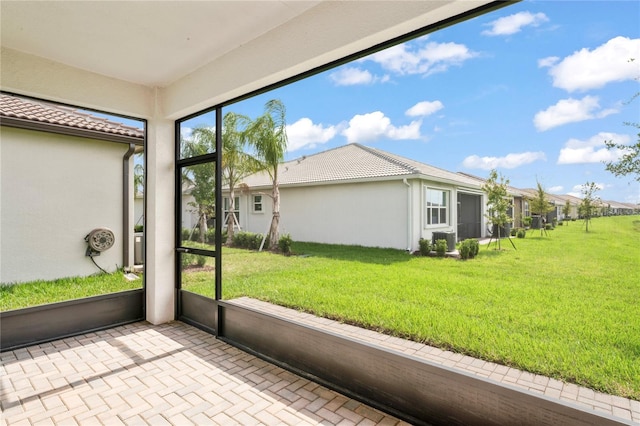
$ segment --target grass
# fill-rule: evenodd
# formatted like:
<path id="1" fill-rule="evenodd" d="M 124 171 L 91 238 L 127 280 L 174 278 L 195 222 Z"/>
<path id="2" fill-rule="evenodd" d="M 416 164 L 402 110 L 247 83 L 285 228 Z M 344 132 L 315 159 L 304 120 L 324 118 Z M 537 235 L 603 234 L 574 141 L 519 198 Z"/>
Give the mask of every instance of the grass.
<path id="1" fill-rule="evenodd" d="M 298 256 L 285 256 L 227 248 L 223 252 L 223 295 L 225 299 L 248 296 L 492 361 L 586 386 L 608 393 L 640 400 L 640 216 L 594 219 L 587 234 L 580 222 L 571 222 L 542 236 L 539 231 L 529 231 L 525 239 L 515 239 L 516 251 L 504 240 L 501 252 L 481 246 L 479 257 L 469 261 L 411 256 L 398 250 L 301 243 L 294 243 L 293 250 Z M 141 281 L 126 282 L 121 273 L 0 287 L 0 310 L 5 310 L 120 291 L 140 287 Z M 213 297 L 213 273 L 196 270 L 183 272 L 183 288 Z"/>
<path id="2" fill-rule="evenodd" d="M 110 274 L 100 274 L 87 277 L 78 277 L 64 278 L 51 281 L 40 280 L 22 284 L 0 285 L 0 311 L 4 311 L 81 298 L 140 288 L 142 287 L 142 280 L 128 281 L 120 271 Z"/>
<path id="3" fill-rule="evenodd" d="M 396 250 L 294 243 L 293 252 L 307 255 L 290 257 L 225 248 L 223 255 L 223 294 L 225 299 L 248 296 L 492 361 L 586 386 L 608 393 L 640 400 L 640 217 L 595 218 L 588 234 L 577 220 L 541 236 L 539 231 L 529 231 L 525 239 L 515 239 L 516 251 L 504 240 L 501 252 L 482 246 L 479 257 L 470 261 L 417 257 Z M 186 274 L 184 289 L 212 296 L 211 272 Z"/>

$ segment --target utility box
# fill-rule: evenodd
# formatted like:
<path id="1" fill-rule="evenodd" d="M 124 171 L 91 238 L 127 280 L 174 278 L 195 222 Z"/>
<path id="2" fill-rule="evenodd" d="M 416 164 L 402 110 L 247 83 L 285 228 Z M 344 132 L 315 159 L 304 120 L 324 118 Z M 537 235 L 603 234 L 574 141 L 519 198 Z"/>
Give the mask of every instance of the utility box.
<path id="1" fill-rule="evenodd" d="M 138 233 L 134 233 L 134 265 L 142 265 L 144 262 L 144 235 L 143 231 Z"/>
<path id="2" fill-rule="evenodd" d="M 432 232 L 432 242 L 434 245 L 436 241 L 442 239 L 447 241 L 447 252 L 451 252 L 455 251 L 456 241 L 456 236 L 455 232 Z"/>

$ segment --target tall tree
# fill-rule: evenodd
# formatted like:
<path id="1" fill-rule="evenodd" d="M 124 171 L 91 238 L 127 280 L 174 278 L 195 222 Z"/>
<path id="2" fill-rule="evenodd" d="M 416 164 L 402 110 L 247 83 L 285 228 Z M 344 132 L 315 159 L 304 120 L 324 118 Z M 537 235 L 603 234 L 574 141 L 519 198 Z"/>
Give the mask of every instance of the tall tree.
<path id="1" fill-rule="evenodd" d="M 490 173 L 488 178 L 482 186 L 483 191 L 487 194 L 487 201 L 488 211 L 485 216 L 497 231 L 497 249 L 501 250 L 500 237 L 501 229 L 504 229 L 505 225 L 513 221 L 507 214 L 510 204 L 507 194 L 509 181 L 493 169 Z"/>
<path id="2" fill-rule="evenodd" d="M 608 150 L 613 150 L 620 154 L 620 158 L 616 161 L 605 162 L 605 166 L 606 170 L 619 177 L 629 175 L 633 177 L 636 181 L 640 182 L 640 133 L 637 133 L 638 139 L 634 145 L 628 145 L 617 143 L 613 141 L 605 141 L 605 144 Z M 640 128 L 640 125 L 634 124 L 635 127 Z"/>
<path id="3" fill-rule="evenodd" d="M 593 182 L 586 182 L 581 189 L 582 196 L 582 201 L 579 207 L 579 215 L 583 218 L 586 230 L 586 232 L 589 232 L 589 225 L 592 218 L 595 213 L 600 200 L 598 196 L 595 194 L 599 189 L 597 185 Z"/>
<path id="4" fill-rule="evenodd" d="M 269 231 L 269 247 L 274 250 L 278 248 L 280 215 L 280 199 L 278 173 L 279 165 L 284 159 L 288 141 L 286 131 L 286 110 L 284 104 L 278 99 L 268 101 L 265 105 L 265 112 L 252 123 L 249 130 L 249 140 L 255 150 L 255 157 L 261 162 L 261 168 L 267 172 L 272 182 L 272 218 Z"/>
<path id="5" fill-rule="evenodd" d="M 230 112 L 225 114 L 223 118 L 222 139 L 223 154 L 222 157 L 222 168 L 223 184 L 228 186 L 229 190 L 229 198 L 227 222 L 227 237 L 226 244 L 232 244 L 236 222 L 235 190 L 237 185 L 241 182 L 243 178 L 254 172 L 260 168 L 260 163 L 246 151 L 248 143 L 247 136 L 248 129 L 251 123 L 250 119 L 243 115 Z"/>
<path id="6" fill-rule="evenodd" d="M 538 214 L 540 216 L 539 223 L 538 222 L 541 232 L 541 236 L 545 229 L 544 222 L 546 222 L 546 214 L 551 210 L 551 206 L 547 195 L 544 189 L 541 184 L 537 181 L 536 193 L 533 199 L 531 199 L 530 204 L 531 211 Z"/>
<path id="7" fill-rule="evenodd" d="M 190 187 L 194 201 L 189 204 L 195 208 L 198 215 L 199 239 L 201 243 L 205 242 L 208 228 L 207 223 L 208 218 L 215 214 L 215 172 L 214 164 L 200 164 L 183 168 L 183 181 L 187 183 Z M 193 157 L 209 153 L 215 152 L 215 135 L 212 139 L 211 133 L 216 134 L 214 130 L 202 128 L 193 130 L 191 138 L 181 141 L 182 153 L 182 158 Z"/>
<path id="8" fill-rule="evenodd" d="M 627 145 L 615 142 L 611 140 L 605 142 L 607 149 L 616 151 L 620 156 L 617 161 L 605 162 L 605 168 L 616 176 L 622 176 L 631 175 L 636 181 L 640 182 L 640 133 L 637 134 L 638 140 L 634 145 Z M 630 104 L 640 97 L 640 92 L 636 92 L 626 104 Z M 640 123 L 624 122 L 625 125 L 634 127 L 640 130 Z M 633 62 L 636 58 L 630 58 L 628 62 Z"/>

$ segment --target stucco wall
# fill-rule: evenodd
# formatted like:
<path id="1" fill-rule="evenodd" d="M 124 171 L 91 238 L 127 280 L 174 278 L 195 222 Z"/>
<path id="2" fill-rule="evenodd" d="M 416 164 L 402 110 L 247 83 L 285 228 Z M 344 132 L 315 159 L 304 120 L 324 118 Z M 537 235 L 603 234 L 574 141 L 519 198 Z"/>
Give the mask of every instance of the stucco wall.
<path id="1" fill-rule="evenodd" d="M 94 259 L 103 268 L 110 271 L 123 266 L 122 251 L 123 238 L 122 227 L 122 160 L 128 145 L 5 127 L 0 127 L 1 174 L 0 189 L 2 212 L 0 220 L 1 243 L 0 282 L 5 283 L 88 275 L 100 272 L 85 254 L 86 246 L 84 238 L 93 228 L 108 227 L 115 233 L 115 245 Z"/>
<path id="2" fill-rule="evenodd" d="M 400 180 L 371 183 L 341 184 L 306 187 L 297 187 L 281 188 L 281 233 L 289 233 L 295 241 L 386 247 L 406 249 L 407 243 L 407 188 Z M 250 201 L 246 210 L 246 222 L 241 224 L 244 230 L 263 233 L 267 230 L 271 217 L 271 198 L 264 196 L 263 214 L 252 213 Z"/>

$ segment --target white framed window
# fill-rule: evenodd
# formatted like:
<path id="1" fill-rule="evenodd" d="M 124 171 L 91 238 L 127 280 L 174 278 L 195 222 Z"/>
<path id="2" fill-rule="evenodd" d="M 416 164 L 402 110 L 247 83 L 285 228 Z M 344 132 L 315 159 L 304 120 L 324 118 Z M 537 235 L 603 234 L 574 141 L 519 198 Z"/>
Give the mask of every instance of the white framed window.
<path id="1" fill-rule="evenodd" d="M 425 187 L 425 226 L 442 225 L 449 225 L 449 207 L 450 191 L 440 189 Z"/>
<path id="2" fill-rule="evenodd" d="M 263 213 L 263 196 L 261 195 L 257 194 L 252 196 L 252 212 L 255 213 Z"/>
<path id="3" fill-rule="evenodd" d="M 233 211 L 234 217 L 234 227 L 239 227 L 240 208 L 239 197 L 234 197 L 234 207 Z M 228 224 L 230 209 L 230 200 L 227 196 L 223 200 L 223 214 L 224 218 L 223 227 Z"/>
<path id="4" fill-rule="evenodd" d="M 524 203 L 524 217 L 529 217 L 530 215 L 530 209 L 529 202 L 525 200 Z"/>

